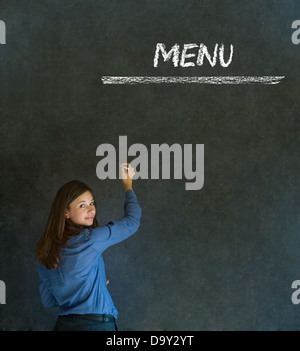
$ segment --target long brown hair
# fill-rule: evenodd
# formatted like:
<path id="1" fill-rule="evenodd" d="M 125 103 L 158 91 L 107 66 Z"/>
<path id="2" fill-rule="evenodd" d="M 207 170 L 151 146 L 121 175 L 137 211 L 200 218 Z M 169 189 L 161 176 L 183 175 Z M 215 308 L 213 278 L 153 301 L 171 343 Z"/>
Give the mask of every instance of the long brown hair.
<path id="1" fill-rule="evenodd" d="M 38 262 L 49 269 L 58 269 L 60 258 L 60 248 L 67 243 L 70 238 L 75 235 L 78 235 L 81 229 L 89 227 L 78 226 L 70 220 L 65 218 L 65 214 L 71 203 L 82 194 L 88 190 L 92 195 L 94 197 L 93 193 L 90 187 L 80 181 L 74 180 L 65 184 L 57 191 L 44 232 L 37 245 L 35 253 Z M 95 215 L 93 223 L 89 228 L 95 228 L 99 225 Z M 95 206 L 96 208 L 96 201 Z"/>

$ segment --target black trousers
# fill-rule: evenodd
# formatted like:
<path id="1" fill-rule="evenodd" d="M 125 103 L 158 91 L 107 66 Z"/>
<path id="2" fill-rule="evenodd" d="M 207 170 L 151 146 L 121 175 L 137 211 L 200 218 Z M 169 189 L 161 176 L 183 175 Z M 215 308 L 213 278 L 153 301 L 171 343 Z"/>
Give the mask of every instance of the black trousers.
<path id="1" fill-rule="evenodd" d="M 79 315 L 70 315 L 66 316 L 59 316 L 54 327 L 53 331 L 118 331 L 117 326 L 115 318 L 111 316 L 103 315 L 90 315 L 91 317 L 90 319 L 88 315 L 86 315 L 83 317 Z"/>

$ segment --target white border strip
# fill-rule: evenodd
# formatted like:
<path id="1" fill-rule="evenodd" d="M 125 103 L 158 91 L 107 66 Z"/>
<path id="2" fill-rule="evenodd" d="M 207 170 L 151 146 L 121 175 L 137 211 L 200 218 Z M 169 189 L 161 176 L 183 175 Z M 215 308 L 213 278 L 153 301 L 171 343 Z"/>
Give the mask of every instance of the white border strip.
<path id="1" fill-rule="evenodd" d="M 230 84 L 234 85 L 241 84 L 278 84 L 286 76 L 209 76 L 196 77 L 164 76 L 132 76 L 128 77 L 114 76 L 102 76 L 101 79 L 104 84 L 120 84 L 124 85 L 129 84 L 150 84 L 171 83 L 190 84 L 188 83 L 207 84 L 217 84 L 215 85 Z"/>

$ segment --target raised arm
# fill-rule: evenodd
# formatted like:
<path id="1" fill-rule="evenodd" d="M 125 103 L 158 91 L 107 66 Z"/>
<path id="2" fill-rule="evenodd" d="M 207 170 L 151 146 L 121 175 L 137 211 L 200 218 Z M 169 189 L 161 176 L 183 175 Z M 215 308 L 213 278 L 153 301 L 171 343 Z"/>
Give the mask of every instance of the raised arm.
<path id="1" fill-rule="evenodd" d="M 93 229 L 92 238 L 94 242 L 94 247 L 102 253 L 105 249 L 126 239 L 137 231 L 140 225 L 141 211 L 136 195 L 132 187 L 132 179 L 134 175 L 134 169 L 130 165 L 126 163 L 121 165 L 122 180 L 126 193 L 126 197 L 124 205 L 124 216 L 120 219 L 109 222 L 106 226 Z"/>
<path id="2" fill-rule="evenodd" d="M 129 163 L 123 163 L 119 166 L 121 167 L 121 171 L 122 181 L 126 192 L 129 190 L 133 190 L 132 185 L 132 179 L 135 174 L 134 169 Z"/>

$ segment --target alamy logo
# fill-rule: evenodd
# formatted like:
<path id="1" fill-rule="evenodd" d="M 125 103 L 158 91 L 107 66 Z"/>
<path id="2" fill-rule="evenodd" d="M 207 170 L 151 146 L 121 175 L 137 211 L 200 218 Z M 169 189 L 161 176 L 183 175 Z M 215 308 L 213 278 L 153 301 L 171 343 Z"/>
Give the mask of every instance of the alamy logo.
<path id="1" fill-rule="evenodd" d="M 297 20 L 293 21 L 291 28 L 296 30 L 292 33 L 291 39 L 293 44 L 298 45 L 300 42 L 300 20 Z"/>
<path id="2" fill-rule="evenodd" d="M 4 21 L 0 20 L 0 44 L 6 44 L 6 26 Z"/>
<path id="3" fill-rule="evenodd" d="M 300 302 L 300 297 L 299 299 L 300 291 L 300 280 L 295 280 L 294 282 L 293 280 L 291 287 L 292 289 L 296 289 L 293 293 L 291 297 L 292 303 L 295 304 L 299 304 Z"/>
<path id="4" fill-rule="evenodd" d="M 181 145 L 176 143 L 170 146 L 165 144 L 151 144 L 150 154 L 150 164 L 151 168 L 150 179 L 160 179 L 160 163 L 161 169 L 162 179 L 170 179 L 171 162 L 171 153 L 173 153 L 174 165 L 173 163 L 174 175 L 174 179 L 182 179 L 184 174 L 185 179 L 194 180 L 194 182 L 185 182 L 185 190 L 200 190 L 204 184 L 204 144 L 196 144 L 194 153 L 195 159 L 193 163 L 193 144 L 184 144 L 183 149 Z M 127 156 L 138 156 L 130 163 L 135 169 L 135 174 L 134 179 L 149 179 L 148 168 L 148 150 L 146 146 L 138 143 L 131 145 L 127 152 L 127 136 L 119 136 L 119 164 L 123 163 L 127 163 Z M 116 179 L 117 173 L 117 155 L 115 147 L 113 145 L 105 143 L 98 146 L 96 152 L 96 156 L 106 156 L 98 162 L 96 169 L 96 174 L 99 179 Z M 121 179 L 121 171 L 119 168 L 119 179 Z"/>
<path id="5" fill-rule="evenodd" d="M 0 304 L 6 304 L 6 287 L 4 282 L 0 280 Z"/>

